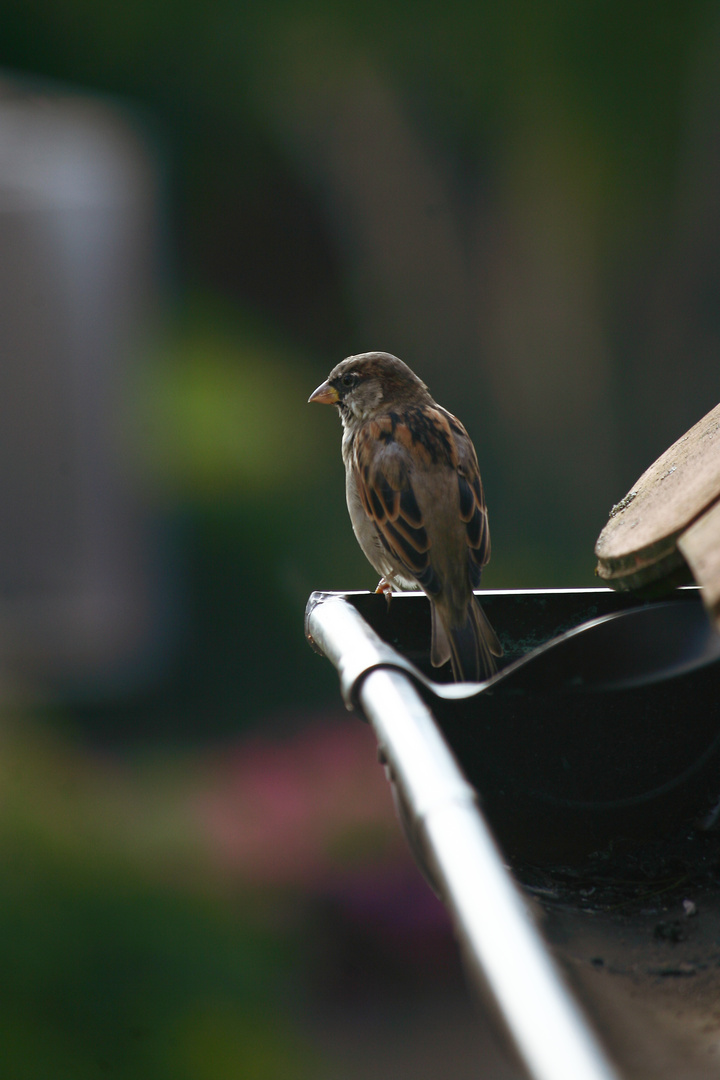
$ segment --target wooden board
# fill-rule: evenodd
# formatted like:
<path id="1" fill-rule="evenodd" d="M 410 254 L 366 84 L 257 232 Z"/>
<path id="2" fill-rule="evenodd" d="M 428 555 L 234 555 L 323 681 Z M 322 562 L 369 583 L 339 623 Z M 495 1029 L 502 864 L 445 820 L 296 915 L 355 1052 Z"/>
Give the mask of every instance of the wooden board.
<path id="1" fill-rule="evenodd" d="M 720 405 L 718 405 L 667 450 L 639 479 L 632 489 L 611 511 L 609 520 L 598 539 L 595 550 L 598 560 L 597 575 L 615 589 L 647 591 L 649 586 L 674 585 L 687 570 L 687 564 L 678 540 L 684 532 L 720 499 Z M 720 531 L 713 535 L 718 519 L 714 517 L 702 535 L 703 558 L 702 564 L 709 567 L 712 561 L 707 553 L 712 546 L 712 535 L 720 547 Z M 702 562 L 699 557 L 695 559 L 696 567 Z M 692 542 L 694 551 L 699 541 Z M 696 578 L 701 585 L 707 583 Z"/>
<path id="2" fill-rule="evenodd" d="M 696 581 L 703 585 L 703 598 L 706 608 L 720 626 L 720 502 L 716 503 L 678 538 L 678 548 L 689 566 Z"/>

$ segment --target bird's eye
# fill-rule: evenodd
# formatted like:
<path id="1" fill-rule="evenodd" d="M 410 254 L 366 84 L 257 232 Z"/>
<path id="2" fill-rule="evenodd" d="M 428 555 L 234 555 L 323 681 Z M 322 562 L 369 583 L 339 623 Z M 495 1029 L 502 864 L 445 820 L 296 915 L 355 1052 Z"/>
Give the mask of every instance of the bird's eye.
<path id="1" fill-rule="evenodd" d="M 358 378 L 357 374 L 351 373 L 347 373 L 341 376 L 341 385 L 345 388 L 350 388 L 356 385 Z"/>

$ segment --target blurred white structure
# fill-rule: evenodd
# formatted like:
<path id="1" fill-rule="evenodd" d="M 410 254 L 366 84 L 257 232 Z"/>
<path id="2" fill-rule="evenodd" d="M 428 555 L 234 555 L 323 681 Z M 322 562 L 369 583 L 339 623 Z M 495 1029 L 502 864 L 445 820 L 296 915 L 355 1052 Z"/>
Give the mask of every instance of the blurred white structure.
<path id="1" fill-rule="evenodd" d="M 97 691 L 132 676 L 150 643 L 155 603 L 149 577 L 147 539 L 143 517 L 122 465 L 120 419 L 128 372 L 142 350 L 156 290 L 156 177 L 150 155 L 127 119 L 110 106 L 79 96 L 26 87 L 9 79 L 0 83 L 0 664 L 11 673 L 60 689 Z"/>

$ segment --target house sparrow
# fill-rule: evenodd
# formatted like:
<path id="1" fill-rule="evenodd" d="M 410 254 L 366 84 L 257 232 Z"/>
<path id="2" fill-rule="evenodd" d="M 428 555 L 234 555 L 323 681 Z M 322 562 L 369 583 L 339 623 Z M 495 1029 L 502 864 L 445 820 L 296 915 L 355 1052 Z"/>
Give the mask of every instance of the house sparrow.
<path id="1" fill-rule="evenodd" d="M 491 553 L 488 522 L 475 449 L 461 422 L 434 401 L 425 385 L 403 361 L 385 352 L 369 352 L 346 358 L 334 368 L 308 401 L 337 405 L 343 425 L 342 454 L 346 472 L 346 497 L 353 529 L 364 554 L 381 577 L 377 591 L 421 588 L 430 599 L 432 619 L 431 663 L 438 667 L 450 660 L 455 680 L 477 681 L 489 677 L 497 669 L 494 658 L 503 655 L 500 643 L 473 593 Z"/>

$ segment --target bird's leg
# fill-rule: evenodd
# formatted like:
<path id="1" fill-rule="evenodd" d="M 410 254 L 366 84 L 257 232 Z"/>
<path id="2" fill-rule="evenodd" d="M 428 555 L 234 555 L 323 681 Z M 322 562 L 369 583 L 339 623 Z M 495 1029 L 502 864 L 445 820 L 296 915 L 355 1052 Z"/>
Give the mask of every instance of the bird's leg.
<path id="1" fill-rule="evenodd" d="M 392 597 L 392 591 L 393 587 L 386 577 L 382 577 L 375 590 L 375 594 L 383 594 L 385 597 L 388 609 L 389 609 Z"/>

